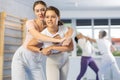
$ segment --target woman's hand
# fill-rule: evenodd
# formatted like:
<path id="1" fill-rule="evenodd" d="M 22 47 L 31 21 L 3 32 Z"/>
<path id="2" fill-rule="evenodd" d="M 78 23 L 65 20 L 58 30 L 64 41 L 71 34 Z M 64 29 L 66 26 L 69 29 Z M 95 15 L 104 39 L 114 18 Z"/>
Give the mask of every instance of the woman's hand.
<path id="1" fill-rule="evenodd" d="M 51 54 L 51 48 L 49 47 L 45 48 L 44 47 L 41 51 L 44 55 L 48 55 L 47 56 Z"/>

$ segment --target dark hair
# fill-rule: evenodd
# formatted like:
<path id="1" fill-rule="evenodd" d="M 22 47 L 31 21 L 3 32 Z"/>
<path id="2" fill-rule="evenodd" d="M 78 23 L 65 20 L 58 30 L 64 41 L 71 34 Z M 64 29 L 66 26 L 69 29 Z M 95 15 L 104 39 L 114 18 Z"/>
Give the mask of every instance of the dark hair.
<path id="1" fill-rule="evenodd" d="M 77 44 L 78 42 L 78 38 L 76 36 L 74 39 Z"/>
<path id="2" fill-rule="evenodd" d="M 49 6 L 46 10 L 45 15 L 47 11 L 50 10 L 54 11 L 57 15 L 59 18 L 60 16 L 60 12 L 57 8 L 53 6 Z M 64 25 L 63 24 L 63 22 L 59 20 L 58 22 L 58 26 Z"/>
<path id="3" fill-rule="evenodd" d="M 35 1 L 33 5 L 33 12 L 34 10 L 36 5 L 40 4 L 45 6 L 46 7 L 47 7 L 46 3 L 44 1 L 40 0 L 36 1 Z"/>
<path id="4" fill-rule="evenodd" d="M 102 38 L 106 36 L 107 35 L 106 31 L 102 30 L 98 33 L 100 33 Z"/>

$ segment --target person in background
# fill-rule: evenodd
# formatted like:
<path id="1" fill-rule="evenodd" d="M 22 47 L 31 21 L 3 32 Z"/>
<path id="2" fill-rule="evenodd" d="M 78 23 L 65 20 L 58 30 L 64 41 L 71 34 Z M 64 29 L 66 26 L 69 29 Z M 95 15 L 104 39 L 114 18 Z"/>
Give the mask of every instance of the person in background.
<path id="1" fill-rule="evenodd" d="M 111 68 L 111 70 L 112 78 L 110 79 L 115 80 L 119 80 L 120 78 L 120 71 L 114 56 L 113 56 L 112 52 L 116 50 L 115 47 L 114 48 L 110 40 L 107 39 L 107 32 L 104 30 L 100 30 L 99 33 L 98 37 L 100 38 L 98 39 L 93 39 L 87 38 L 91 41 L 97 43 L 98 50 L 100 51 L 101 57 L 101 61 L 99 69 L 99 78 L 100 80 L 104 80 L 105 78 L 105 76 L 104 76 L 107 69 L 110 68 Z"/>
<path id="2" fill-rule="evenodd" d="M 100 39 L 96 40 L 97 45 L 99 50 L 102 55 L 101 60 L 100 72 L 100 76 L 101 80 L 104 78 L 104 75 L 107 69 L 110 68 L 111 68 L 112 72 L 111 70 L 112 74 L 112 78 L 114 78 L 111 80 L 120 80 L 120 71 L 114 56 L 113 56 L 112 52 L 113 51 L 116 49 L 112 46 L 111 40 L 110 42 L 106 37 L 107 35 L 106 31 L 102 30 L 99 32 L 99 38 Z M 110 50 L 112 49 L 112 51 Z"/>
<path id="3" fill-rule="evenodd" d="M 28 20 L 26 23 L 26 36 L 25 40 L 21 46 L 17 49 L 13 57 L 12 61 L 11 70 L 12 68 L 11 75 L 12 73 L 11 77 L 12 75 L 12 80 L 44 80 L 46 79 L 42 68 L 43 68 L 42 66 L 42 62 L 43 60 L 42 59 L 43 55 L 39 53 L 31 51 L 32 50 L 27 49 L 27 46 L 29 42 L 32 38 L 34 38 L 39 42 L 43 41 L 48 42 L 56 42 L 61 43 L 65 40 L 64 38 L 60 39 L 53 38 L 40 33 L 40 32 L 46 28 L 46 26 L 44 22 L 44 14 L 46 10 L 46 6 L 47 7 L 45 2 L 40 0 L 36 1 L 35 1 L 33 6 L 33 10 L 35 14 L 36 18 L 31 20 Z M 40 43 L 36 46 L 41 47 L 42 45 L 42 43 Z M 73 30 L 69 29 L 70 30 L 72 31 Z M 67 44 L 66 42 L 65 44 Z"/>
<path id="4" fill-rule="evenodd" d="M 73 46 L 72 39 L 69 41 L 71 41 L 69 45 L 63 45 L 59 43 L 45 42 L 43 42 L 43 46 L 45 47 L 41 48 L 35 46 L 39 43 L 34 39 L 30 41 L 28 45 L 28 48 L 33 50 L 34 51 L 41 52 L 46 55 L 47 55 L 46 66 L 46 74 L 47 80 L 67 80 L 67 78 L 69 67 L 69 51 L 72 51 L 73 50 Z M 44 34 L 51 37 L 58 38 L 62 38 L 69 35 L 68 34 L 69 29 L 67 27 L 63 26 L 63 25 L 60 20 L 60 14 L 59 10 L 55 7 L 54 6 L 50 6 L 46 9 L 45 16 L 45 21 L 47 28 L 42 31 L 41 34 Z M 69 37 L 71 37 L 70 35 Z"/>
<path id="5" fill-rule="evenodd" d="M 80 65 L 81 66 L 79 75 L 78 76 L 76 80 L 81 80 L 84 75 L 86 71 L 88 66 L 95 72 L 96 76 L 96 80 L 99 80 L 98 73 L 99 70 L 98 67 L 95 62 L 93 58 L 92 59 L 93 49 L 94 49 L 91 43 L 92 41 L 92 39 L 88 38 L 90 37 L 85 36 L 81 33 L 79 33 L 75 38 L 75 40 L 81 48 L 82 49 L 82 53 Z"/>

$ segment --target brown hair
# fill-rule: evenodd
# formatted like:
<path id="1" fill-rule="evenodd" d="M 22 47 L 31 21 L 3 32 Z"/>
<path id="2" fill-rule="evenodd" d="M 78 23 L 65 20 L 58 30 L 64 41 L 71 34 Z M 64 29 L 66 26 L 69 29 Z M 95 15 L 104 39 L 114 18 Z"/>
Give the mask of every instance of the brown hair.
<path id="1" fill-rule="evenodd" d="M 47 7 L 46 3 L 44 1 L 40 0 L 36 1 L 35 1 L 33 5 L 33 12 L 35 10 L 35 6 L 39 4 L 44 5 L 46 7 Z"/>
<path id="2" fill-rule="evenodd" d="M 57 8 L 53 6 L 49 6 L 46 10 L 45 15 L 47 11 L 50 10 L 54 11 L 57 15 L 59 18 L 60 16 L 60 12 Z M 58 26 L 64 25 L 63 24 L 63 22 L 59 20 L 58 22 Z"/>
<path id="3" fill-rule="evenodd" d="M 100 35 L 101 33 L 101 38 L 105 37 L 107 34 L 107 32 L 103 30 L 99 31 Z"/>

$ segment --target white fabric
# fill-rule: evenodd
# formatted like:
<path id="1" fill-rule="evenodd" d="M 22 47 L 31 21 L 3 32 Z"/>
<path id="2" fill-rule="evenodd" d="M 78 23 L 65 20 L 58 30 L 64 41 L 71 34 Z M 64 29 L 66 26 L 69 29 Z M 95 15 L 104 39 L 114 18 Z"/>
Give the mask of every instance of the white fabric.
<path id="1" fill-rule="evenodd" d="M 27 49 L 26 47 L 29 41 L 33 38 L 31 34 L 30 35 L 29 30 L 35 28 L 34 21 L 35 20 L 28 20 L 26 23 L 26 37 L 24 42 L 22 46 L 21 47 L 17 49 L 13 57 L 12 64 L 12 72 L 11 70 L 12 74 L 12 80 L 46 80 L 45 75 L 43 69 L 43 60 L 41 60 L 45 57 L 43 55 L 39 53 L 35 53 Z"/>
<path id="2" fill-rule="evenodd" d="M 13 55 L 12 66 L 12 80 L 46 80 L 45 75 L 44 73 L 42 64 L 44 63 L 42 63 L 43 59 L 42 61 L 43 56 L 42 54 L 34 53 L 28 50 L 22 46 L 19 48 L 18 48 L 17 52 L 16 50 L 14 57 Z"/>
<path id="3" fill-rule="evenodd" d="M 68 69 L 69 67 L 68 53 L 67 52 L 63 52 L 61 53 L 56 54 L 52 54 L 48 56 L 47 55 L 46 66 L 46 72 L 47 80 L 67 80 Z M 63 26 L 59 26 L 59 29 L 57 33 L 55 34 L 51 34 L 48 30 L 47 28 L 42 31 L 41 33 L 51 37 L 53 37 L 59 34 L 60 37 L 63 38 L 65 34 L 68 30 L 68 28 Z M 44 47 L 49 47 L 47 46 L 55 45 L 51 42 L 44 42 Z M 52 52 L 57 52 L 55 51 L 54 51 Z"/>
<path id="4" fill-rule="evenodd" d="M 98 47 L 102 55 L 103 54 L 111 54 L 111 53 L 110 49 L 112 48 L 110 48 L 112 44 L 111 43 L 109 40 L 105 39 L 98 39 L 97 41 L 96 39 Z"/>
<path id="5" fill-rule="evenodd" d="M 100 71 L 100 75 L 104 75 L 106 71 L 106 69 L 111 68 L 112 75 L 111 79 L 114 80 L 120 80 L 120 71 L 114 56 L 113 55 L 111 51 L 111 45 L 112 45 L 110 41 L 106 39 L 98 39 L 97 42 L 98 48 L 102 54 L 101 61 Z"/>
<path id="6" fill-rule="evenodd" d="M 91 43 L 84 38 L 80 38 L 78 41 L 78 45 L 82 48 L 82 56 L 92 56 L 92 47 Z"/>

